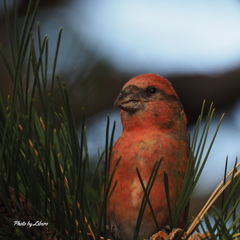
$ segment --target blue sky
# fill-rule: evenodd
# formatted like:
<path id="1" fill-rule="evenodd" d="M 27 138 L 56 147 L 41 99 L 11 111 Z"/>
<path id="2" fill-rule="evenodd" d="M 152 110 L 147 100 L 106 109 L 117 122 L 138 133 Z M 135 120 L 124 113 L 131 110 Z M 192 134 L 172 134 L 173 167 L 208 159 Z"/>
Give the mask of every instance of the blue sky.
<path id="1" fill-rule="evenodd" d="M 240 21 L 240 5 L 239 1 L 233 0 L 210 0 L 194 1 L 190 0 L 174 1 L 163 1 L 159 0 L 143 1 L 132 0 L 114 1 L 103 0 L 99 1 L 95 0 L 89 0 L 84 3 L 75 1 L 67 10 L 68 11 L 67 18 L 73 29 L 86 39 L 90 47 L 94 47 L 95 51 L 102 57 L 110 61 L 115 67 L 125 71 L 136 72 L 140 69 L 144 69 L 147 72 L 153 72 L 157 70 L 163 74 L 205 72 L 209 73 L 223 71 L 236 67 L 240 64 L 240 33 L 239 29 Z"/>

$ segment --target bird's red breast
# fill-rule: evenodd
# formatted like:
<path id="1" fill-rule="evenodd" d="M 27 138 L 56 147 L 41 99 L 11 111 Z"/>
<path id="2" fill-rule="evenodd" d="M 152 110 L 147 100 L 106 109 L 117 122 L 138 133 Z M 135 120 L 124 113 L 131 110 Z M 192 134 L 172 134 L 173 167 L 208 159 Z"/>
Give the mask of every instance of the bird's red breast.
<path id="1" fill-rule="evenodd" d="M 162 158 L 163 158 L 152 189 L 149 197 L 160 229 L 169 223 L 168 211 L 163 178 L 165 170 L 168 173 L 170 197 L 173 201 L 175 191 L 176 175 L 176 169 L 179 153 L 179 142 L 180 144 L 180 156 L 178 182 L 178 193 L 180 194 L 181 188 L 187 165 L 188 159 L 188 145 L 186 127 L 187 120 L 178 97 L 168 80 L 155 74 L 144 74 L 133 78 L 126 83 L 120 93 L 114 105 L 121 108 L 121 118 L 123 130 L 121 135 L 113 147 L 110 165 L 110 173 L 112 172 L 117 161 L 120 157 L 120 162 L 114 175 L 112 183 L 115 187 L 109 198 L 107 212 L 107 220 L 115 239 L 124 240 L 132 240 L 143 196 L 143 190 L 136 171 L 137 167 L 146 186 L 155 163 Z M 142 239 L 147 238 L 158 231 L 151 212 L 148 205 L 145 210 L 140 230 L 138 239 Z M 180 226 L 185 223 L 179 221 Z"/>

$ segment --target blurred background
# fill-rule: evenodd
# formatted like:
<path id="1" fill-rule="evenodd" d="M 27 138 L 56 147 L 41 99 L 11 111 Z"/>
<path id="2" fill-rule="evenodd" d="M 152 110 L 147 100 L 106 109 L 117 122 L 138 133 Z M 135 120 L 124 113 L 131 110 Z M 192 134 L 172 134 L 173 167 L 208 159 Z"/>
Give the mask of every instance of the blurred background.
<path id="1" fill-rule="evenodd" d="M 208 196 L 223 177 L 226 158 L 228 155 L 230 169 L 240 152 L 240 28 L 240 2 L 236 0 L 193 1 L 189 0 L 174 1 L 160 0 L 145 1 L 129 0 L 115 1 L 99 0 L 41 0 L 37 18 L 40 23 L 42 36 L 48 35 L 50 40 L 49 55 L 49 63 L 53 62 L 56 46 L 57 37 L 60 27 L 63 27 L 63 33 L 58 61 L 57 73 L 68 86 L 71 103 L 77 124 L 81 122 L 82 107 L 85 107 L 90 156 L 93 160 L 97 159 L 98 147 L 103 150 L 105 138 L 106 117 L 110 115 L 111 125 L 115 119 L 117 124 L 115 139 L 121 134 L 121 125 L 119 117 L 119 110 L 113 108 L 114 101 L 125 82 L 137 75 L 144 73 L 156 73 L 165 77 L 170 81 L 177 92 L 183 105 L 189 121 L 189 131 L 193 131 L 195 123 L 200 112 L 203 100 L 206 99 L 208 107 L 213 101 L 216 112 L 211 128 L 213 134 L 221 114 L 225 113 L 224 119 L 204 172 L 193 197 L 191 215 L 196 215 Z M 0 41 L 6 50 L 8 41 L 5 27 L 3 1 L 0 2 Z M 6 95 L 11 91 L 11 84 L 4 68 L 0 66 L 0 76 L 6 76 L 0 79 L 1 88 Z M 23 0 L 18 0 L 19 8 L 19 14 L 23 19 L 29 1 Z M 11 5 L 12 1 L 8 1 L 9 5 L 9 11 L 13 14 Z"/>

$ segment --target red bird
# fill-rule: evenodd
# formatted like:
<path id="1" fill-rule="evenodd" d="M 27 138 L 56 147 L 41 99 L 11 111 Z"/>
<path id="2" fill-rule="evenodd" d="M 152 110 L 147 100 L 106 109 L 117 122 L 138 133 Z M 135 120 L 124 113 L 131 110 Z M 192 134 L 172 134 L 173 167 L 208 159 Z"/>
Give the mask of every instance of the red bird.
<path id="1" fill-rule="evenodd" d="M 170 199 L 174 199 L 176 179 L 176 168 L 178 160 L 180 142 L 180 153 L 178 184 L 178 194 L 180 194 L 183 180 L 185 174 L 188 161 L 188 146 L 186 126 L 187 120 L 178 97 L 168 80 L 155 74 L 143 74 L 129 80 L 124 86 L 116 100 L 115 106 L 122 108 L 120 113 L 123 128 L 122 134 L 113 146 L 110 164 L 110 173 L 114 172 L 114 167 L 120 157 L 120 161 L 114 175 L 112 183 L 114 189 L 109 198 L 107 212 L 107 221 L 114 239 L 121 240 L 133 240 L 134 233 L 138 216 L 144 193 L 136 169 L 138 167 L 145 186 L 145 188 L 151 174 L 153 167 L 157 161 L 163 158 L 154 183 L 149 196 L 152 207 L 160 229 L 169 224 L 169 216 L 164 183 L 164 171 L 168 173 L 169 191 Z M 138 239 L 148 238 L 158 231 L 148 204 L 147 205 L 143 216 Z M 185 221 L 180 219 L 179 223 L 179 227 L 183 227 Z M 182 127 L 180 121 L 182 113 Z"/>

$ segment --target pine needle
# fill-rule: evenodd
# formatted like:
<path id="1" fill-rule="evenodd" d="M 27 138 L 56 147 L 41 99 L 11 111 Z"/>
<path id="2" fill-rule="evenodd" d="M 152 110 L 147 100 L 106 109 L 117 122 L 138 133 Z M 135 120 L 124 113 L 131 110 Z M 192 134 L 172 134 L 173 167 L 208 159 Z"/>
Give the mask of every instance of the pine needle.
<path id="1" fill-rule="evenodd" d="M 233 168 L 227 175 L 225 179 L 223 179 L 214 191 L 202 209 L 198 214 L 190 226 L 187 231 L 187 234 L 190 234 L 196 227 L 199 223 L 203 217 L 214 203 L 217 199 L 222 193 L 229 185 L 233 180 L 235 178 L 240 174 L 240 169 L 236 171 L 236 169 L 240 167 L 240 162 L 235 165 L 237 166 Z M 231 175 L 232 175 L 232 178 L 228 179 Z"/>

